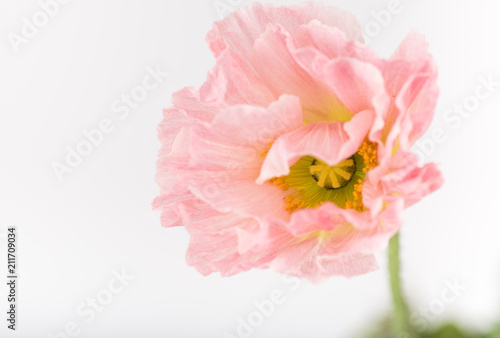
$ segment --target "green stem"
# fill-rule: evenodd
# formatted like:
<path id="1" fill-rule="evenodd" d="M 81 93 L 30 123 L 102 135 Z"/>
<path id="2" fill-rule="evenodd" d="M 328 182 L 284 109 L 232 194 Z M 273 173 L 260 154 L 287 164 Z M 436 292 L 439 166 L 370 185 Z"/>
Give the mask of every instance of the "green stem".
<path id="1" fill-rule="evenodd" d="M 393 318 L 393 328 L 397 337 L 417 337 L 409 321 L 409 311 L 403 295 L 401 284 L 400 271 L 399 242 L 399 233 L 398 233 L 392 237 L 389 243 L 389 267 L 391 291 L 392 294 L 394 311 Z"/>

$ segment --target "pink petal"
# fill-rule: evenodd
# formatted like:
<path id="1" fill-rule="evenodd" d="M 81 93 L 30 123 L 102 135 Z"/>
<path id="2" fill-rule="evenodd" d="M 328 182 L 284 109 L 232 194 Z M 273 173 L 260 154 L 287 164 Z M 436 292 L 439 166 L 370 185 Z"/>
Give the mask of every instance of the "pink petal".
<path id="1" fill-rule="evenodd" d="M 335 256 L 323 255 L 321 245 L 317 240 L 311 239 L 310 240 L 299 242 L 297 244 L 287 246 L 271 263 L 272 268 L 281 273 L 307 279 L 314 283 L 319 283 L 332 276 L 337 276 L 352 277 L 374 271 L 378 269 L 377 263 L 373 255 L 363 255 L 359 254 Z"/>
<path id="2" fill-rule="evenodd" d="M 282 27 L 269 24 L 266 30 L 255 42 L 249 53 L 248 59 L 253 68 L 259 75 L 260 80 L 263 81 L 273 94 L 277 96 L 283 93 L 294 95 L 299 97 L 304 111 L 304 118 L 306 122 L 310 122 L 320 120 L 329 120 L 330 112 L 346 109 L 331 93 L 326 86 L 309 75 L 296 61 L 290 53 L 294 43 L 293 38 Z"/>
<path id="3" fill-rule="evenodd" d="M 331 61 L 319 72 L 315 74 L 319 78 L 328 86 L 353 114 L 366 110 L 373 110 L 378 116 L 385 117 L 389 104 L 389 97 L 385 89 L 384 79 L 379 69 L 371 64 L 367 63 L 351 58 L 338 58 Z"/>
<path id="4" fill-rule="evenodd" d="M 426 131 L 432 120 L 438 95 L 437 80 L 437 69 L 434 61 L 428 52 L 427 44 L 423 36 L 415 32 L 411 32 L 402 43 L 391 59 L 387 62 L 383 71 L 386 79 L 388 91 L 394 96 L 393 105 L 387 118 L 387 124 L 382 135 L 381 139 L 391 147 L 399 140 L 400 147 L 405 151 L 409 150 L 413 143 Z"/>
<path id="5" fill-rule="evenodd" d="M 410 165 L 394 171 L 382 178 L 382 183 L 387 194 L 391 194 L 404 197 L 406 208 L 421 200 L 424 197 L 440 188 L 444 182 L 442 175 L 436 164 L 430 163 L 420 167 Z"/>
<path id="6" fill-rule="evenodd" d="M 378 267 L 374 257 L 371 253 L 378 251 L 386 247 L 390 238 L 396 233 L 401 225 L 401 211 L 403 207 L 402 199 L 391 204 L 381 215 L 376 228 L 361 230 L 356 229 L 352 226 L 346 225 L 337 228 L 323 235 L 315 236 L 311 235 L 296 239 L 291 243 L 287 244 L 278 254 L 271 264 L 273 268 L 280 272 L 305 278 L 313 282 L 320 282 L 329 277 L 338 275 L 350 277 L 376 270 Z M 315 213 L 319 210 L 307 209 L 311 213 Z"/>
<path id="7" fill-rule="evenodd" d="M 196 201 L 197 199 L 188 191 L 182 191 L 184 192 L 179 192 L 167 194 L 162 194 L 155 198 L 152 205 L 153 206 L 153 210 L 157 210 L 161 211 L 160 221 L 163 227 L 169 227 L 182 226 L 184 225 L 181 218 L 179 207 L 182 203 Z"/>
<path id="8" fill-rule="evenodd" d="M 158 137 L 162 145 L 158 155 L 157 168 L 155 178 L 160 190 L 160 194 L 153 202 L 153 209 L 161 211 L 161 220 L 162 226 L 167 227 L 182 225 L 178 208 L 181 202 L 188 201 L 195 198 L 187 188 L 187 181 L 180 176 L 179 172 L 185 171 L 189 163 L 190 156 L 189 152 L 190 136 L 191 127 L 196 123 L 212 121 L 217 113 L 218 107 L 202 102 L 198 90 L 191 88 L 185 88 L 173 94 L 172 98 L 175 108 L 166 109 L 162 112 L 164 117 L 158 128 Z"/>
<path id="9" fill-rule="evenodd" d="M 329 7 L 317 2 L 309 2 L 296 6 L 278 6 L 256 3 L 238 10 L 220 21 L 214 23 L 213 28 L 207 35 L 206 39 L 213 53 L 217 58 L 227 48 L 233 49 L 244 57 L 248 56 L 249 52 L 257 39 L 263 34 L 269 23 L 279 25 L 283 27 L 293 35 L 299 26 L 306 24 L 315 19 L 329 26 L 336 27 L 344 32 L 349 39 L 362 41 L 363 35 L 359 24 L 354 16 L 350 13 L 346 12 L 334 7 Z"/>
<path id="10" fill-rule="evenodd" d="M 280 236 L 280 232 L 287 232 L 296 239 L 314 237 L 320 233 L 328 234 L 328 247 L 331 255 L 361 252 L 366 253 L 372 253 L 385 247 L 389 238 L 398 230 L 402 223 L 401 214 L 404 207 L 404 202 L 402 198 L 397 198 L 388 203 L 384 210 L 372 217 L 369 211 L 360 212 L 350 209 L 343 209 L 332 203 L 326 203 L 317 208 L 311 208 L 301 209 L 294 212 L 288 220 L 266 217 L 262 218 L 262 226 L 251 231 L 242 232 L 241 236 L 247 243 L 243 248 L 240 243 L 240 251 L 260 251 L 267 250 L 272 243 Z"/>
<path id="11" fill-rule="evenodd" d="M 210 71 L 205 82 L 200 90 L 200 95 L 203 101 L 219 107 L 225 107 L 237 104 L 249 104 L 261 106 L 266 106 L 277 99 L 279 95 L 275 96 L 266 86 L 251 67 L 234 51 L 230 49 L 225 49 L 218 59 L 215 68 Z"/>
<path id="12" fill-rule="evenodd" d="M 160 189 L 160 194 L 153 202 L 153 210 L 161 210 L 161 220 L 162 226 L 167 227 L 183 225 L 181 224 L 177 206 L 183 201 L 195 198 L 187 189 L 186 183 L 180 179 L 177 172 L 183 168 L 187 168 L 189 161 L 188 149 L 190 140 L 190 127 L 194 120 L 185 114 L 174 109 L 164 111 L 165 118 L 159 126 L 158 130 L 158 134 L 162 144 L 158 157 L 155 179 Z"/>
<path id="13" fill-rule="evenodd" d="M 298 50 L 294 54 L 304 54 L 304 59 L 308 55 L 316 57 L 320 55 L 324 56 L 327 61 L 335 58 L 342 57 L 355 58 L 367 62 L 377 63 L 378 57 L 372 50 L 358 40 L 354 40 L 346 36 L 345 32 L 336 27 L 326 25 L 317 20 L 313 20 L 307 24 L 300 26 L 295 33 L 295 38 Z"/>
<path id="14" fill-rule="evenodd" d="M 418 167 L 418 156 L 410 152 L 399 151 L 391 158 L 387 167 L 387 171 L 376 184 L 366 179 L 363 188 L 363 203 L 370 211 L 374 216 L 382 207 L 384 202 L 389 201 L 395 198 L 405 200 L 405 208 L 415 203 L 425 196 L 438 189 L 443 183 L 443 178 L 441 173 L 435 164 L 428 164 L 423 167 Z"/>
<path id="15" fill-rule="evenodd" d="M 278 101 L 273 103 L 267 108 L 244 106 L 234 106 L 220 113 L 214 120 L 212 124 L 207 126 L 199 125 L 194 130 L 191 145 L 191 153 L 190 170 L 188 176 L 192 181 L 189 188 L 197 197 L 208 203 L 221 212 L 233 211 L 248 216 L 266 213 L 282 218 L 288 217 L 288 213 L 281 207 L 284 196 L 284 192 L 272 184 L 260 185 L 255 184 L 264 158 L 260 155 L 269 149 L 269 143 L 274 141 L 280 135 L 299 128 L 302 124 L 302 113 L 299 101 L 295 97 L 284 95 Z"/>
<path id="16" fill-rule="evenodd" d="M 297 62 L 312 75 L 326 85 L 335 96 L 339 100 L 346 106 L 349 111 L 355 114 L 361 111 L 370 109 L 376 112 L 378 116 L 385 118 L 390 100 L 385 88 L 385 81 L 379 66 L 382 62 L 369 48 L 355 41 L 346 40 L 344 34 L 337 29 L 313 21 L 309 24 L 300 27 L 297 33 L 297 47 L 291 48 L 291 52 Z"/>
<path id="17" fill-rule="evenodd" d="M 222 107 L 223 106 L 217 106 L 201 97 L 199 90 L 191 87 L 186 87 L 172 95 L 172 103 L 176 110 L 182 111 L 184 115 L 196 121 L 204 121 L 208 122 L 212 121 Z M 166 118 L 162 122 L 162 124 L 167 124 L 169 123 Z M 162 133 L 166 135 L 169 133 L 165 131 Z"/>
<path id="18" fill-rule="evenodd" d="M 256 227 L 256 221 L 250 218 L 245 218 L 233 213 L 221 213 L 216 211 L 206 204 L 200 201 L 194 201 L 189 203 L 183 203 L 181 207 L 181 211 L 183 222 L 190 235 L 190 241 L 188 251 L 186 257 L 188 264 L 195 267 L 198 271 L 205 275 L 215 272 L 220 272 L 222 276 L 228 276 L 254 268 L 265 268 L 269 266 L 269 262 L 274 258 L 275 254 L 272 250 L 256 253 L 252 252 L 242 253 L 238 252 L 238 243 L 237 230 L 241 228 Z"/>

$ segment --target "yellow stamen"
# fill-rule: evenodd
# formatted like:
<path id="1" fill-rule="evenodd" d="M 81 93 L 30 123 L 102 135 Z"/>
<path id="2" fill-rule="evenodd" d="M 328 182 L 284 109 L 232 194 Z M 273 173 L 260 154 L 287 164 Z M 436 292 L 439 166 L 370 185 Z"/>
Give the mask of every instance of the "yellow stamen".
<path id="1" fill-rule="evenodd" d="M 285 182 L 285 180 L 283 176 L 281 177 L 276 177 L 269 180 L 269 181 L 275 185 L 280 186 L 278 187 L 284 191 L 288 190 L 288 186 Z"/>
<path id="2" fill-rule="evenodd" d="M 377 144 L 373 142 L 366 140 L 362 143 L 362 144 L 358 151 L 358 153 L 362 156 L 364 161 L 364 165 L 363 172 L 367 173 L 366 172 L 374 168 L 378 165 L 378 157 Z"/>
<path id="3" fill-rule="evenodd" d="M 355 198 L 351 201 L 352 200 L 347 200 L 346 205 L 346 209 L 354 209 L 358 211 L 363 211 L 364 207 L 362 201 L 362 196 L 363 180 L 359 179 L 357 183 L 357 184 L 354 185 L 353 197 Z"/>
<path id="4" fill-rule="evenodd" d="M 287 196 L 284 200 L 285 204 L 285 210 L 286 210 L 290 213 L 292 213 L 298 209 L 305 208 L 306 206 L 299 197 L 296 194 L 292 194 Z"/>

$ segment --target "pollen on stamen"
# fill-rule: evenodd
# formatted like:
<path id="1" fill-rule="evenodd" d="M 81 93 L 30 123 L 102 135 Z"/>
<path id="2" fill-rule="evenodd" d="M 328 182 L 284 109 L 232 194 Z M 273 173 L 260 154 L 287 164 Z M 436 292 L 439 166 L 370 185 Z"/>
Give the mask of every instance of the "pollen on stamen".
<path id="1" fill-rule="evenodd" d="M 288 190 L 289 187 L 288 186 L 285 182 L 285 180 L 284 176 L 280 176 L 282 177 L 276 177 L 269 180 L 272 184 L 279 186 L 280 189 L 284 191 Z"/>
<path id="2" fill-rule="evenodd" d="M 306 206 L 302 201 L 302 200 L 293 194 L 286 196 L 284 200 L 285 204 L 285 209 L 290 213 L 292 213 L 298 209 L 305 208 Z"/>
<path id="3" fill-rule="evenodd" d="M 364 207 L 363 203 L 362 202 L 362 195 L 363 181 L 364 180 L 360 179 L 356 182 L 358 183 L 354 185 L 353 198 L 355 198 L 351 201 L 352 200 L 347 200 L 346 203 L 346 209 L 353 209 L 359 211 L 363 211 Z"/>
<path id="4" fill-rule="evenodd" d="M 367 173 L 366 172 L 374 168 L 378 165 L 378 157 L 377 144 L 373 142 L 366 140 L 362 142 L 362 144 L 358 151 L 359 155 L 363 156 L 364 164 L 363 172 Z"/>
<path id="5" fill-rule="evenodd" d="M 315 209 L 319 207 L 325 203 L 326 202 L 322 201 L 316 204 L 308 206 L 307 204 L 303 202 L 298 193 L 293 193 L 284 198 L 285 206 L 285 210 L 287 210 L 290 214 L 294 212 L 299 209 L 303 209 L 309 207 L 311 207 Z"/>

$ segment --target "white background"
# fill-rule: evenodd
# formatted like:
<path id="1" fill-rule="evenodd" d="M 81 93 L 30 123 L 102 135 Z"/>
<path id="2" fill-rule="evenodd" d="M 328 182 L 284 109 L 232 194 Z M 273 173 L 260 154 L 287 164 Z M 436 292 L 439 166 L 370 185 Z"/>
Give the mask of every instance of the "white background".
<path id="1" fill-rule="evenodd" d="M 170 93 L 187 85 L 199 86 L 215 62 L 203 38 L 219 15 L 212 0 L 167 1 L 153 0 L 74 0 L 61 6 L 55 16 L 16 52 L 8 39 L 10 33 L 21 34 L 24 17 L 31 19 L 41 8 L 36 0 L 0 0 L 0 232 L 4 234 L 10 224 L 19 227 L 19 330 L 6 336 L 24 337 L 59 337 L 69 322 L 77 323 L 77 337 L 186 337 L 221 338 L 226 332 L 235 335 L 238 317 L 245 318 L 255 310 L 254 302 L 269 299 L 272 290 L 281 289 L 287 298 L 250 336 L 254 337 L 322 338 L 349 337 L 363 331 L 391 310 L 384 251 L 380 255 L 381 271 L 351 279 L 333 278 L 317 287 L 303 281 L 294 292 L 274 271 L 253 271 L 224 279 L 215 274 L 205 278 L 186 265 L 184 257 L 189 238 L 183 228 L 167 229 L 160 227 L 159 214 L 151 211 L 151 203 L 158 190 L 154 182 L 155 165 L 159 144 L 155 131 L 163 108 L 170 106 Z M 428 135 L 440 128 L 447 139 L 430 150 L 424 160 L 439 162 L 447 181 L 441 190 L 406 211 L 403 235 L 404 286 L 415 309 L 430 307 L 446 288 L 446 280 L 456 280 L 468 288 L 428 323 L 433 326 L 453 318 L 470 328 L 484 329 L 500 318 L 500 222 L 498 218 L 499 162 L 500 86 L 459 124 L 445 120 L 446 111 L 472 98 L 481 78 L 500 81 L 499 6 L 492 1 L 427 1 L 401 0 L 401 12 L 392 16 L 390 23 L 373 32 L 370 45 L 381 55 L 387 58 L 412 27 L 426 35 L 439 67 L 441 94 L 435 120 Z M 64 163 L 68 147 L 74 148 L 84 138 L 83 131 L 97 128 L 102 119 L 111 119 L 115 129 L 72 171 L 58 180 L 51 166 L 55 162 Z M 113 102 L 142 83 L 147 67 L 158 67 L 171 75 L 124 119 L 110 109 Z M 78 314 L 77 307 L 99 294 L 104 295 L 115 271 L 124 270 L 135 278 L 92 319 Z M 323 2 L 353 11 L 364 27 L 376 27 L 373 13 L 388 8 L 388 0 L 331 0 Z M 0 333 L 6 335 L 6 285 L 2 281 L 0 300 Z M 250 1 L 219 0 L 236 8 Z M 294 4 L 300 1 L 264 1 L 279 4 Z M 1 237 L 0 251 L 5 252 L 5 236 Z M 0 271 L 5 271 L 5 258 L 1 258 Z"/>

